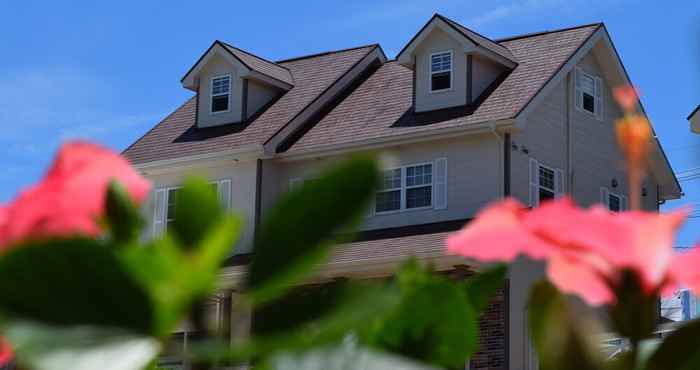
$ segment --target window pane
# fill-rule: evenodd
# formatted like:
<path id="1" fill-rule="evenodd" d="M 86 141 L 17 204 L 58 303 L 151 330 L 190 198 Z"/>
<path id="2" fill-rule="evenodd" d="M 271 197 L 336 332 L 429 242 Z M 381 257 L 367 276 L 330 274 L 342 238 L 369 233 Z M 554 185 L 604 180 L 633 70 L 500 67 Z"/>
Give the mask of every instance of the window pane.
<path id="1" fill-rule="evenodd" d="M 383 172 L 382 181 L 380 185 L 380 190 L 386 190 L 400 188 L 401 186 L 401 169 L 393 169 L 389 170 Z"/>
<path id="2" fill-rule="evenodd" d="M 431 184 L 432 182 L 432 164 L 428 164 L 411 167 L 406 168 L 406 185 L 411 186 Z"/>
<path id="3" fill-rule="evenodd" d="M 611 211 L 618 212 L 621 210 L 620 207 L 620 199 L 617 195 L 610 194 L 609 197 L 609 208 Z"/>
<path id="4" fill-rule="evenodd" d="M 592 77 L 582 73 L 581 75 L 580 73 L 580 79 L 579 84 L 581 89 L 584 93 L 588 93 L 590 95 L 594 95 L 595 93 L 595 82 L 593 78 Z"/>
<path id="5" fill-rule="evenodd" d="M 376 198 L 376 212 L 382 212 L 395 210 L 399 210 L 401 205 L 400 206 L 401 190 L 395 190 L 393 191 L 389 191 L 381 192 L 377 193 Z"/>
<path id="6" fill-rule="evenodd" d="M 439 73 L 431 74 L 431 90 L 433 91 L 447 89 L 451 88 L 451 72 L 443 72 Z"/>
<path id="7" fill-rule="evenodd" d="M 595 113 L 595 100 L 593 96 L 588 94 L 589 93 L 583 93 L 583 108 L 587 111 L 592 112 L 590 113 Z"/>
<path id="8" fill-rule="evenodd" d="M 212 99 L 212 112 L 216 112 L 227 111 L 229 107 L 229 96 L 227 95 L 222 95 L 220 96 L 213 96 Z"/>
<path id="9" fill-rule="evenodd" d="M 424 186 L 426 187 L 412 188 L 406 190 L 406 208 L 411 208 L 426 207 L 431 205 L 432 191 L 432 186 Z"/>
<path id="10" fill-rule="evenodd" d="M 227 75 L 226 77 L 222 77 L 213 79 L 212 82 L 212 93 L 213 95 L 220 94 L 228 94 L 230 89 L 230 79 Z"/>
<path id="11" fill-rule="evenodd" d="M 539 167 L 539 179 L 540 187 L 543 187 L 550 191 L 554 192 L 554 171 L 550 169 L 543 167 Z"/>
<path id="12" fill-rule="evenodd" d="M 553 191 L 548 190 L 541 187 L 539 193 L 539 199 L 540 203 L 541 203 L 548 200 L 554 199 L 555 195 Z"/>
<path id="13" fill-rule="evenodd" d="M 444 53 L 432 55 L 431 60 L 431 72 L 438 72 L 449 71 L 451 68 L 451 53 L 448 52 Z"/>
<path id="14" fill-rule="evenodd" d="M 168 192 L 168 200 L 166 214 L 166 222 L 169 226 L 175 219 L 175 209 L 177 194 L 179 189 L 170 189 Z"/>

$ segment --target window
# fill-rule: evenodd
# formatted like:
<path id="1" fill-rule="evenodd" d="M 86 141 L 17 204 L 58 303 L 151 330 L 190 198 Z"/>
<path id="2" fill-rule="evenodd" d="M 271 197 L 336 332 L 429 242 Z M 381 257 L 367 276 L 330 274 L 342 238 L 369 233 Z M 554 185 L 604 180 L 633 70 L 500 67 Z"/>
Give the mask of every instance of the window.
<path id="1" fill-rule="evenodd" d="M 549 167 L 540 163 L 534 158 L 529 158 L 529 178 L 530 182 L 529 191 L 529 201 L 530 207 L 537 207 L 542 202 L 561 196 L 565 193 L 565 177 L 561 169 Z"/>
<path id="2" fill-rule="evenodd" d="M 451 89 L 452 81 L 452 51 L 447 51 L 445 52 L 435 53 L 430 55 L 430 91 L 433 92 L 446 91 Z"/>
<path id="3" fill-rule="evenodd" d="M 600 202 L 607 208 L 611 211 L 615 212 L 619 212 L 623 211 L 627 208 L 626 201 L 626 197 L 620 194 L 610 192 L 608 188 L 604 187 L 600 187 Z"/>
<path id="4" fill-rule="evenodd" d="M 165 229 L 168 229 L 176 219 L 176 206 L 178 194 L 180 190 L 180 187 L 173 187 L 162 190 L 166 193 L 164 200 L 164 215 Z M 230 189 L 231 183 L 229 179 L 216 181 L 211 183 L 212 189 L 217 196 L 223 209 L 230 209 Z M 156 224 L 159 220 L 155 220 Z M 157 203 L 155 207 L 158 207 Z"/>
<path id="5" fill-rule="evenodd" d="M 378 213 L 411 209 L 427 208 L 433 206 L 433 163 L 427 163 L 403 167 L 384 171 L 382 177 L 379 190 L 376 195 L 375 204 L 375 211 Z"/>
<path id="6" fill-rule="evenodd" d="M 170 228 L 171 224 L 175 221 L 176 209 L 175 210 L 177 194 L 179 192 L 179 188 L 168 189 L 167 198 L 166 223 L 166 229 Z"/>
<path id="7" fill-rule="evenodd" d="M 577 68 L 575 86 L 576 92 L 575 96 L 576 102 L 576 108 L 581 111 L 594 115 L 597 119 L 602 120 L 602 80 L 581 70 L 580 68 Z"/>
<path id="8" fill-rule="evenodd" d="M 556 194 L 555 185 L 555 172 L 553 169 L 540 165 L 539 166 L 539 201 L 540 203 L 546 200 L 554 199 Z"/>
<path id="9" fill-rule="evenodd" d="M 211 78 L 211 113 L 220 113 L 229 112 L 231 83 L 231 77 L 227 75 L 228 76 L 222 76 Z"/>
<path id="10" fill-rule="evenodd" d="M 401 209 L 402 177 L 401 175 L 402 171 L 399 167 L 398 169 L 387 170 L 383 172 L 382 178 L 379 190 L 376 196 L 376 212 L 384 212 L 397 210 Z"/>

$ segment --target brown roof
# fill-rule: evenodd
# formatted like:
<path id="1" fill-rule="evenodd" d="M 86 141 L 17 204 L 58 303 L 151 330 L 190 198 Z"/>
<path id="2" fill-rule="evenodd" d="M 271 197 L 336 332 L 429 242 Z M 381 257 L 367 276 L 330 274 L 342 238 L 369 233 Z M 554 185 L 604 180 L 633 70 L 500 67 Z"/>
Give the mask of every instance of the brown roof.
<path id="1" fill-rule="evenodd" d="M 135 164 L 227 150 L 251 144 L 262 144 L 294 117 L 357 62 L 374 49 L 378 45 L 370 45 L 277 62 L 281 66 L 289 70 L 294 80 L 294 87 L 288 91 L 252 120 L 241 125 L 228 125 L 211 128 L 199 129 L 195 127 L 195 115 L 196 97 L 191 98 L 124 151 L 125 157 Z"/>
<path id="2" fill-rule="evenodd" d="M 430 112 L 412 113 L 412 71 L 394 61 L 386 63 L 319 121 L 289 149 L 290 152 L 312 150 L 355 143 L 360 144 L 370 139 L 389 138 L 393 136 L 504 119 L 514 118 L 577 50 L 601 25 L 596 24 L 509 39 L 500 43 L 511 51 L 518 62 L 518 66 L 509 74 L 485 97 L 471 106 L 446 109 Z"/>
<path id="3" fill-rule="evenodd" d="M 228 44 L 221 42 L 222 46 L 235 56 L 245 65 L 250 69 L 259 72 L 268 76 L 291 85 L 295 84 L 292 75 L 289 69 L 284 66 L 262 58 Z"/>
<path id="4" fill-rule="evenodd" d="M 463 26 L 460 24 L 442 15 L 437 14 L 435 15 L 455 28 L 466 37 L 474 43 L 511 61 L 516 62 L 518 61 L 508 48 L 476 32 Z"/>

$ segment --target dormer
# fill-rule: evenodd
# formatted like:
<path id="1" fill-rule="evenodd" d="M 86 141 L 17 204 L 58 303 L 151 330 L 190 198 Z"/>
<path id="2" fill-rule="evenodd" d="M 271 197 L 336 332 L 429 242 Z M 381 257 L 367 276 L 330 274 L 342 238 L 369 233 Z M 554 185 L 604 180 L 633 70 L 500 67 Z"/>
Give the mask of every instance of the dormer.
<path id="1" fill-rule="evenodd" d="M 503 46 L 443 16 L 436 14 L 430 19 L 397 56 L 398 63 L 413 70 L 413 106 L 416 113 L 454 107 L 465 106 L 478 101 L 480 96 L 503 75 L 517 66 L 517 61 L 511 52 Z"/>
<path id="2" fill-rule="evenodd" d="M 242 124 L 249 118 L 265 107 L 268 103 L 293 87 L 293 80 L 289 70 L 282 66 L 217 40 L 207 50 L 181 80 L 183 87 L 197 93 L 197 127 L 202 128 L 232 124 Z"/>

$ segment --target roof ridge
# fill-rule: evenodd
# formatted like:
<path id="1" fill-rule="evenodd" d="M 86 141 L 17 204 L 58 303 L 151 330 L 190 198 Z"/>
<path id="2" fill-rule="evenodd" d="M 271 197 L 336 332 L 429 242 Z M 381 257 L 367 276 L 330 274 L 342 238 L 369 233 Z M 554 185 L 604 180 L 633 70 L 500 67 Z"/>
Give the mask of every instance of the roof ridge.
<path id="1" fill-rule="evenodd" d="M 379 46 L 379 43 L 372 43 L 369 44 L 341 49 L 305 55 L 289 58 L 284 59 L 276 61 L 275 63 L 284 63 L 298 60 L 305 59 L 327 55 L 344 52 L 365 48 Z"/>
<path id="2" fill-rule="evenodd" d="M 232 48 L 236 50 L 249 55 L 256 58 L 268 63 L 273 64 L 285 69 L 290 70 L 285 66 L 279 65 L 278 63 L 262 57 L 251 52 L 242 49 L 220 40 L 216 40 L 218 41 L 224 45 L 228 47 Z"/>
<path id="3" fill-rule="evenodd" d="M 547 34 L 562 32 L 583 28 L 595 26 L 599 26 L 605 24 L 602 22 L 596 22 L 592 23 L 581 25 L 562 28 L 558 29 L 542 31 L 510 36 L 492 40 L 498 43 L 505 42 L 525 38 L 539 36 Z"/>
<path id="4" fill-rule="evenodd" d="M 456 21 L 441 14 L 437 13 L 436 14 L 437 16 L 442 18 L 461 27 L 465 28 L 481 37 L 482 37 L 500 46 L 509 50 L 505 45 L 501 45 L 498 41 L 486 36 L 481 33 L 478 32 L 471 28 L 467 27 Z"/>

